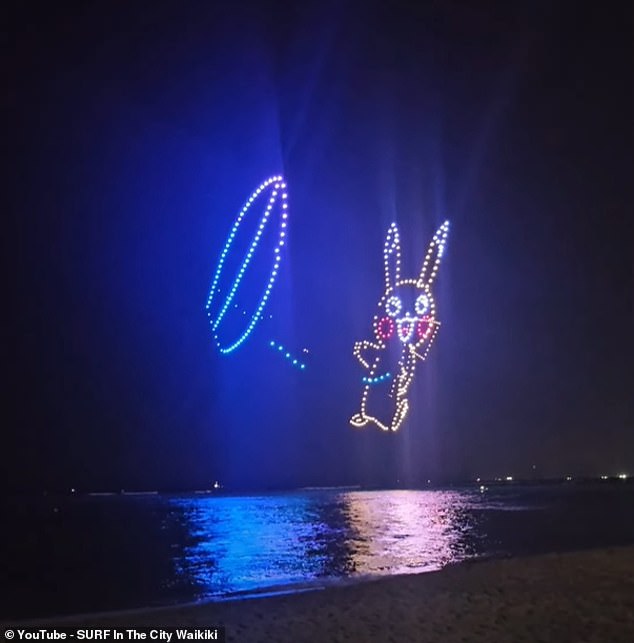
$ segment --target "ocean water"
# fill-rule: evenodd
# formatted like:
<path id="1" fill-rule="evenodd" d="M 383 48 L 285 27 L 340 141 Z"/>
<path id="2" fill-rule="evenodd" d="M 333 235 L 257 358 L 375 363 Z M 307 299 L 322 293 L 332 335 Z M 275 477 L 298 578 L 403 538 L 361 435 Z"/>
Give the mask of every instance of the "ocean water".
<path id="1" fill-rule="evenodd" d="M 160 605 L 188 601 L 232 599 L 283 588 L 292 590 L 382 575 L 431 571 L 472 558 L 510 556 L 628 544 L 634 544 L 634 484 L 545 486 L 499 486 L 480 491 L 478 487 L 453 489 L 368 491 L 332 489 L 245 496 L 227 496 L 211 494 L 14 497 L 2 502 L 3 547 L 0 556 L 0 618 L 4 620 Z"/>

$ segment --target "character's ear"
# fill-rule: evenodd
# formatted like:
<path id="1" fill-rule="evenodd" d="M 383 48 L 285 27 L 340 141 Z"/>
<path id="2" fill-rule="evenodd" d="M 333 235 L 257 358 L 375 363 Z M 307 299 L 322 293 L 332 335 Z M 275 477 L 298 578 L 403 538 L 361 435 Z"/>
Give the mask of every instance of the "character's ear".
<path id="1" fill-rule="evenodd" d="M 386 238 L 384 249 L 384 269 L 386 290 L 395 286 L 400 279 L 400 266 L 401 256 L 399 234 L 396 223 L 392 223 L 389 228 Z"/>
<path id="2" fill-rule="evenodd" d="M 436 232 L 428 248 L 426 256 L 416 285 L 420 288 L 426 286 L 431 286 L 436 276 L 443 253 L 449 229 L 449 221 L 445 221 Z"/>

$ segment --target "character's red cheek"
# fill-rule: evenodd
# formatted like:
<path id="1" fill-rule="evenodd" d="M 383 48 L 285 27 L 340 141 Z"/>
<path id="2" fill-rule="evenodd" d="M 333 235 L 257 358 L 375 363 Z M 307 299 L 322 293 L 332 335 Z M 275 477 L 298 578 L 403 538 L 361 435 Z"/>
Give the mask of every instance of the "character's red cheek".
<path id="1" fill-rule="evenodd" d="M 395 325 L 393 319 L 389 317 L 383 317 L 377 322 L 376 327 L 376 331 L 377 335 L 380 339 L 385 341 L 391 338 L 395 331 Z"/>
<path id="2" fill-rule="evenodd" d="M 427 339 L 430 335 L 433 327 L 432 320 L 426 317 L 420 320 L 417 324 L 417 335 L 419 339 Z"/>

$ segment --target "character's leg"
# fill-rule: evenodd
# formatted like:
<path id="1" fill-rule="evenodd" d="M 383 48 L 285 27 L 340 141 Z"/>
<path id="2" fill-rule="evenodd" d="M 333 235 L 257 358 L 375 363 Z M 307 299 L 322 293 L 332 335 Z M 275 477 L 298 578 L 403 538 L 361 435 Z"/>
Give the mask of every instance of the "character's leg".
<path id="1" fill-rule="evenodd" d="M 367 400 L 369 393 L 369 387 L 370 386 L 366 385 L 363 390 L 361 398 L 360 411 L 351 417 L 350 424 L 355 427 L 361 427 L 365 426 L 369 422 L 371 418 L 367 414 L 366 410 Z"/>
<path id="2" fill-rule="evenodd" d="M 375 417 L 367 415 L 363 415 L 359 413 L 353 416 L 350 421 L 351 424 L 356 427 L 360 427 L 364 426 L 369 423 L 375 424 L 376 426 L 384 431 L 387 431 L 391 428 L 384 424 L 378 419 Z"/>
<path id="3" fill-rule="evenodd" d="M 408 411 L 409 405 L 407 398 L 403 398 L 398 401 L 396 409 L 392 420 L 391 427 L 392 430 L 395 431 L 399 428 L 406 416 Z"/>
<path id="4" fill-rule="evenodd" d="M 368 418 L 362 413 L 354 414 L 350 420 L 350 424 L 355 427 L 363 427 L 369 422 L 369 418 Z"/>
<path id="5" fill-rule="evenodd" d="M 371 396 L 370 393 L 370 385 L 365 386 L 362 396 L 360 412 L 352 416 L 350 420 L 350 425 L 357 427 L 362 427 L 369 423 L 373 423 L 379 428 L 384 431 L 389 431 L 391 427 L 380 420 L 377 416 L 372 414 L 372 410 L 368 411 L 368 398 L 372 396 L 377 396 L 380 391 L 374 390 Z M 391 416 L 384 412 L 381 414 L 376 413 L 381 417 L 390 417 Z M 382 395 L 385 395 L 385 390 L 383 387 Z M 370 409 L 373 409 L 372 405 L 370 405 Z M 377 388 L 375 384 L 374 386 L 375 390 Z"/>

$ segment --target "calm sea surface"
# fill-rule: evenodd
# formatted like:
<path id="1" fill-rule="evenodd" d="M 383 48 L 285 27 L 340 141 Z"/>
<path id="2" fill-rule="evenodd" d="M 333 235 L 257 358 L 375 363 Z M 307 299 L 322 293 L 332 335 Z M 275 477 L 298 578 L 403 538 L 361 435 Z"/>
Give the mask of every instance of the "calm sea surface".
<path id="1" fill-rule="evenodd" d="M 6 619 L 138 607 L 204 599 L 240 597 L 281 585 L 296 588 L 370 576 L 427 571 L 472 558 L 530 554 L 634 543 L 634 484 L 609 485 L 511 486 L 443 490 L 379 491 L 313 490 L 255 496 L 183 495 L 132 495 L 13 498 L 2 502 L 3 547 L 0 556 L 0 618 Z"/>

